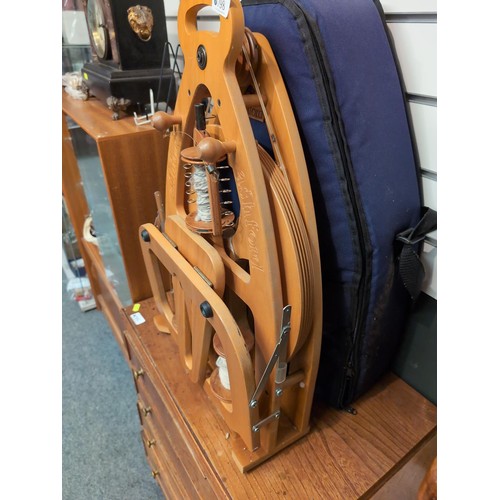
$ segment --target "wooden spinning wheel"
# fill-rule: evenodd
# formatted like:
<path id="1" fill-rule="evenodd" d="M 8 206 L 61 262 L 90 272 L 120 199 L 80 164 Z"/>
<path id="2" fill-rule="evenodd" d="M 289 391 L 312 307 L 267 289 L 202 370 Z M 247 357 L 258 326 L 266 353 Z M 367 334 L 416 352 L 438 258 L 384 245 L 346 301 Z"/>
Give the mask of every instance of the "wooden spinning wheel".
<path id="1" fill-rule="evenodd" d="M 159 314 L 155 321 L 158 330 L 176 337 L 182 362 L 193 382 L 201 383 L 231 430 L 233 454 L 242 471 L 247 471 L 308 432 L 310 411 L 318 366 L 321 336 L 322 306 L 319 251 L 315 217 L 306 166 L 294 117 L 282 78 L 268 42 L 264 37 L 245 28 L 240 2 L 232 2 L 227 19 L 221 16 L 219 33 L 198 31 L 196 15 L 210 0 L 181 0 L 178 17 L 180 42 L 185 59 L 185 67 L 174 114 L 157 113 L 152 121 L 155 128 L 170 135 L 166 188 L 164 226 L 160 231 L 151 223 L 140 227 L 142 250 Z M 262 120 L 269 134 L 272 153 L 256 142 L 249 116 Z"/>

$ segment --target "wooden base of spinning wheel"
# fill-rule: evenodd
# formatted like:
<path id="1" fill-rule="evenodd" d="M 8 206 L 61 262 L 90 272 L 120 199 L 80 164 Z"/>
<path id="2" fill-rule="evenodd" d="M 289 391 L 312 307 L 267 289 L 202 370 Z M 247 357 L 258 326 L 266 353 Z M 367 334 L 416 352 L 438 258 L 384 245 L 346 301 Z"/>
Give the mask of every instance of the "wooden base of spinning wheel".
<path id="1" fill-rule="evenodd" d="M 280 415 L 279 419 L 279 423 L 276 442 L 271 449 L 267 449 L 264 445 L 253 451 L 249 449 L 238 435 L 234 434 L 231 440 L 232 452 L 232 456 L 240 471 L 244 473 L 251 470 L 304 436 L 310 431 L 309 427 L 299 431 L 285 415 Z M 225 394 L 230 397 L 214 373 L 205 383 L 203 388 L 211 401 L 218 406 L 223 405 L 230 405 L 230 400 L 221 398 L 221 394 Z M 257 432 L 265 435 L 261 437 L 261 442 L 266 441 L 265 433 L 269 430 L 263 427 Z M 278 425 L 278 421 L 276 420 L 276 425 Z"/>
<path id="2" fill-rule="evenodd" d="M 230 388 L 225 386 L 222 382 L 221 377 L 221 369 L 217 366 L 213 371 L 209 378 L 208 383 L 214 395 L 220 400 L 226 403 L 231 403 L 232 400 Z M 221 358 L 225 358 L 222 342 L 216 333 L 213 338 L 213 347 L 216 354 Z M 243 335 L 245 342 L 246 349 L 250 353 L 254 346 L 254 338 L 252 334 L 249 330 L 244 330 Z M 227 377 L 227 373 L 223 376 Z"/>

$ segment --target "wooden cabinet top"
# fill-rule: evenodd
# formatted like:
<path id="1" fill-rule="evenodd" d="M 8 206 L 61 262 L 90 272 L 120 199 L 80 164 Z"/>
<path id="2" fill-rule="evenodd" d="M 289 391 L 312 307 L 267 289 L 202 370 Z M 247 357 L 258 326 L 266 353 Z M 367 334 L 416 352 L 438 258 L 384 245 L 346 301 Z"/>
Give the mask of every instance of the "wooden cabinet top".
<path id="1" fill-rule="evenodd" d="M 71 118 L 87 133 L 97 141 L 100 141 L 129 134 L 160 134 L 151 125 L 143 125 L 139 126 L 135 124 L 133 117 L 126 116 L 117 120 L 112 119 L 113 112 L 100 101 L 93 97 L 86 101 L 74 99 L 63 91 L 62 94 L 62 111 Z"/>

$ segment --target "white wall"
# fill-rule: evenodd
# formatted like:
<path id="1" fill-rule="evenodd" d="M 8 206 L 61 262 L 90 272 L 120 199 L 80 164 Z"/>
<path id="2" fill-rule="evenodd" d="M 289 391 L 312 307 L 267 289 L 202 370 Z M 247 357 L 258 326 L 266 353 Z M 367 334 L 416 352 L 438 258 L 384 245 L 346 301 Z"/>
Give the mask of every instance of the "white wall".
<path id="1" fill-rule="evenodd" d="M 424 204 L 437 210 L 437 38 L 437 0 L 381 0 L 389 30 L 392 35 L 403 78 L 409 104 L 410 115 L 413 126 L 421 170 Z M 422 257 L 426 270 L 426 278 L 424 284 L 424 291 L 437 300 L 437 230 L 425 240 Z"/>
<path id="2" fill-rule="evenodd" d="M 177 25 L 177 13 L 179 5 L 179 0 L 164 0 L 166 20 L 168 39 L 174 50 L 175 51 L 179 43 Z M 179 56 L 177 60 L 180 67 L 181 71 L 183 70 L 183 60 L 182 53 L 179 49 Z M 171 56 L 171 62 L 173 65 L 173 59 Z"/>
<path id="3" fill-rule="evenodd" d="M 389 30 L 392 36 L 401 69 L 412 121 L 421 170 L 424 204 L 437 210 L 437 50 L 436 44 L 437 32 L 437 0 L 381 0 Z M 426 271 L 426 278 L 424 284 L 424 292 L 437 299 L 437 230 L 425 240 L 422 257 Z M 177 27 L 177 13 L 179 0 L 164 0 L 169 41 L 175 50 L 178 44 Z M 209 30 L 216 22 L 208 9 L 203 13 L 206 18 L 204 22 Z M 181 51 L 177 61 L 182 71 L 183 61 Z"/>

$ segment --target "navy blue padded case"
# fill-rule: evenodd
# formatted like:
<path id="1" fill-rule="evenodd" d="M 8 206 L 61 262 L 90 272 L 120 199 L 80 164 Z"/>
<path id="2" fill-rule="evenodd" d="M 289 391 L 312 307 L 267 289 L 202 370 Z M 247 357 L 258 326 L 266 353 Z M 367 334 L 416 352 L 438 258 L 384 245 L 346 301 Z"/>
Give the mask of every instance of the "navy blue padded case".
<path id="1" fill-rule="evenodd" d="M 320 368 L 317 383 L 317 395 L 332 406 L 349 409 L 352 402 L 367 390 L 388 370 L 397 350 L 411 306 L 411 299 L 400 278 L 397 263 L 399 250 L 396 235 L 418 224 L 422 207 L 417 165 L 402 84 L 380 4 L 373 0 L 243 0 L 245 23 L 253 32 L 262 33 L 269 41 L 278 62 L 294 109 L 306 156 L 313 195 L 320 243 L 324 305 L 324 322 Z"/>

